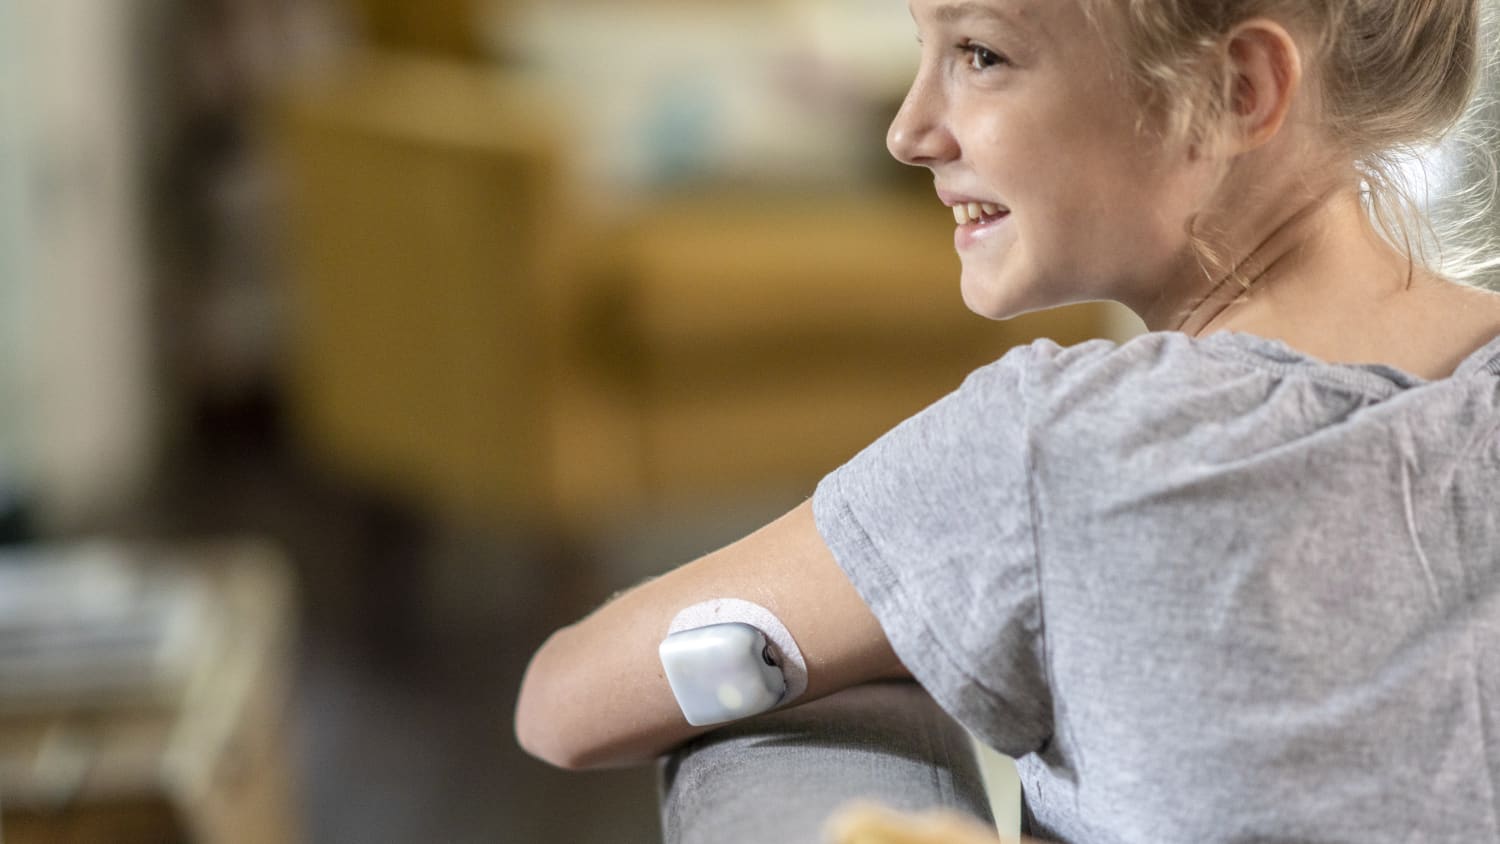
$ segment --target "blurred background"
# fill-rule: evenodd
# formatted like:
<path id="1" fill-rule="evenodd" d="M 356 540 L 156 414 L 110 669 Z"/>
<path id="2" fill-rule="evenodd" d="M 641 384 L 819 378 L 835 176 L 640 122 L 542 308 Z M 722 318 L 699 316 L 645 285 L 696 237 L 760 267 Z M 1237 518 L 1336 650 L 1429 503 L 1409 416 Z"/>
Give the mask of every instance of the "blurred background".
<path id="1" fill-rule="evenodd" d="M 968 371 L 1039 335 L 1065 343 L 1135 332 L 1131 318 L 1107 306 L 1076 307 L 997 324 L 969 315 L 959 299 L 950 220 L 925 175 L 888 160 L 883 135 L 917 60 L 909 16 L 894 0 L 537 0 L 0 0 L 0 764 L 0 826 L 7 842 L 618 842 L 656 839 L 653 771 L 562 774 L 524 756 L 511 739 L 511 712 L 524 662 L 545 636 L 625 587 L 735 539 L 808 497 L 818 479 L 896 422 L 957 386 Z"/>

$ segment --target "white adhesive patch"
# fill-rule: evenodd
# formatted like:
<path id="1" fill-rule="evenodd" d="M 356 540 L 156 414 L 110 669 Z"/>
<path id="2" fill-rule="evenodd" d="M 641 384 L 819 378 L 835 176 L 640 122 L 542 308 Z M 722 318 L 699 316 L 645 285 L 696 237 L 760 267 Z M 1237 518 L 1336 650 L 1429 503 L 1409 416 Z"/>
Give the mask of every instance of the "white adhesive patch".
<path id="1" fill-rule="evenodd" d="M 785 695 L 778 706 L 789 703 L 802 695 L 807 688 L 807 672 L 804 658 L 790 633 L 778 618 L 767 609 L 757 604 L 739 599 L 716 599 L 687 607 L 676 615 L 669 626 L 668 635 L 717 624 L 737 622 L 747 624 L 761 631 L 773 645 L 780 658 L 780 665 L 786 685 Z"/>

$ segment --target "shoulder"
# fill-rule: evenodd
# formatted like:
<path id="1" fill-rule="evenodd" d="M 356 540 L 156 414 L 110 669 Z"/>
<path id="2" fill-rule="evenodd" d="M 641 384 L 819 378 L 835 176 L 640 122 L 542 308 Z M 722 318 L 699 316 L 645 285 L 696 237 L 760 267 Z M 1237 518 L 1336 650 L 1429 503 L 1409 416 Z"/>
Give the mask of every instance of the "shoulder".
<path id="1" fill-rule="evenodd" d="M 1178 332 L 1152 332 L 1121 342 L 1099 339 L 1065 347 L 1050 340 L 1040 340 L 1014 349 L 993 363 L 974 372 L 963 386 L 966 391 L 981 393 L 1008 386 L 1019 388 L 1029 404 L 1044 403 L 1060 399 L 1086 397 L 1096 401 L 1119 399 L 1122 395 L 1165 394 L 1196 382 L 1222 383 L 1225 377 L 1267 375 L 1270 371 L 1234 345 L 1234 338 L 1199 340 Z"/>
<path id="2" fill-rule="evenodd" d="M 1288 378 L 1298 378 L 1303 371 L 1295 362 L 1276 359 L 1274 348 L 1250 338 L 1232 337 L 1197 339 L 1176 332 L 1157 332 L 1120 342 L 1096 340 L 1066 347 L 1045 339 L 1011 349 L 1001 358 L 970 373 L 959 388 L 901 424 L 864 451 L 856 463 L 907 467 L 907 473 L 948 472 L 960 477 L 996 475 L 998 460 L 1008 472 L 1025 472 L 1013 463 L 1042 442 L 1077 452 L 1109 447 L 1104 441 L 1168 441 L 1227 422 L 1280 414 L 1305 415 L 1326 403 L 1320 396 L 1282 395 L 1280 403 L 1268 401 Z M 1322 390 L 1315 379 L 1304 379 L 1313 393 Z"/>

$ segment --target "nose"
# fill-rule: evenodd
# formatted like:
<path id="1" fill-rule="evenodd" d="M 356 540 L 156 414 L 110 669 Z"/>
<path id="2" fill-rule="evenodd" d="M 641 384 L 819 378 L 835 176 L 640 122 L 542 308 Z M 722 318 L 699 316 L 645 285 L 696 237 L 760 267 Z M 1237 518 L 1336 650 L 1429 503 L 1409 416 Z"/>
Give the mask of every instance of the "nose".
<path id="1" fill-rule="evenodd" d="M 887 148 L 893 157 L 907 165 L 932 167 L 957 157 L 959 153 L 958 143 L 943 120 L 943 94 L 923 74 L 919 73 L 891 124 L 887 136 Z"/>

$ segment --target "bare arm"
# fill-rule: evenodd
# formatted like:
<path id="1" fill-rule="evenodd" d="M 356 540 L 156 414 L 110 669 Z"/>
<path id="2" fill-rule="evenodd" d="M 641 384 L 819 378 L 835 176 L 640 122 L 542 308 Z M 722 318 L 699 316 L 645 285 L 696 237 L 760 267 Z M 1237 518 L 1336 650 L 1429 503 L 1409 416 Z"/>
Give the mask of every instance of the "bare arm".
<path id="1" fill-rule="evenodd" d="M 529 753 L 560 767 L 578 769 L 645 762 L 710 728 L 688 726 L 677 705 L 658 660 L 657 648 L 678 610 L 715 598 L 740 598 L 765 606 L 783 622 L 797 642 L 807 663 L 808 689 L 800 701 L 811 700 L 862 682 L 908 675 L 892 651 L 884 633 L 817 533 L 810 501 L 744 539 L 630 591 L 579 622 L 554 633 L 533 658 L 522 684 L 516 715 L 516 734 Z"/>

